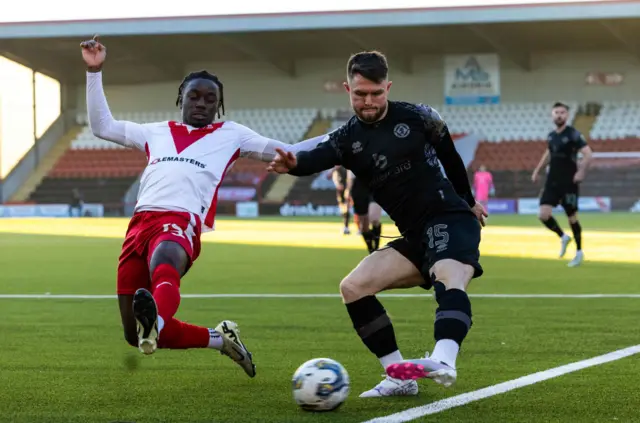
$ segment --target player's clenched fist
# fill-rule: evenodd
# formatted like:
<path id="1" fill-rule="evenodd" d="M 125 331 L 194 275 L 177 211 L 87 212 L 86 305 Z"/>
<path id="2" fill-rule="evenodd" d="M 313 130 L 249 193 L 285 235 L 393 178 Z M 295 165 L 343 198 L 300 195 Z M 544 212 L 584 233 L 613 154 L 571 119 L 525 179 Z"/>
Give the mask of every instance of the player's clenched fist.
<path id="1" fill-rule="evenodd" d="M 90 71 L 94 71 L 96 72 L 100 70 L 106 58 L 106 47 L 100 43 L 97 35 L 95 35 L 92 40 L 84 41 L 80 44 L 82 51 L 82 56 Z"/>

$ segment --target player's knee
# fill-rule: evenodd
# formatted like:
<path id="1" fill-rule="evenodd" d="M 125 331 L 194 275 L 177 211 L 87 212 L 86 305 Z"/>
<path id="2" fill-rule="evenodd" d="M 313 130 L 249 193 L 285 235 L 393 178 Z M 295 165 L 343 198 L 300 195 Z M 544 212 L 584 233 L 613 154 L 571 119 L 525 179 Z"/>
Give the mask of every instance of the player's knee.
<path id="1" fill-rule="evenodd" d="M 552 215 L 552 211 L 547 208 L 542 208 L 539 210 L 538 217 L 539 219 L 543 221 L 546 221 L 550 219 Z"/>
<path id="2" fill-rule="evenodd" d="M 350 303 L 366 296 L 378 293 L 371 290 L 371 285 L 358 274 L 350 274 L 341 281 L 340 286 L 340 292 L 344 302 L 346 303 Z"/>
<path id="3" fill-rule="evenodd" d="M 470 265 L 466 264 L 450 259 L 445 259 L 435 263 L 430 270 L 431 274 L 435 275 L 435 280 L 444 284 L 447 289 L 459 289 L 465 291 L 474 274 L 474 268 Z"/>
<path id="4" fill-rule="evenodd" d="M 160 243 L 153 252 L 150 262 L 149 268 L 151 278 L 153 273 L 158 266 L 162 264 L 167 264 L 173 267 L 182 275 L 186 269 L 188 258 L 187 254 L 179 244 L 170 241 L 166 241 Z"/>
<path id="5" fill-rule="evenodd" d="M 575 213 L 569 214 L 568 215 L 568 220 L 570 224 L 574 224 L 578 222 L 578 217 L 577 213 L 573 212 Z"/>

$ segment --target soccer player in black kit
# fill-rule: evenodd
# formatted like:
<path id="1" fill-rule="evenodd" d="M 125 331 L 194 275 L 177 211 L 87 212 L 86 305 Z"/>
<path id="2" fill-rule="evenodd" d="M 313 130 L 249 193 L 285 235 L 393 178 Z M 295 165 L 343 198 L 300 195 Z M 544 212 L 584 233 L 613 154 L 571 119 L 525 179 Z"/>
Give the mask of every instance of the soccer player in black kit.
<path id="1" fill-rule="evenodd" d="M 370 254 L 379 248 L 382 229 L 381 218 L 381 207 L 374 201 L 367 184 L 354 176 L 353 172 L 349 171 L 347 177 L 347 189 L 350 195 L 353 205 L 354 214 L 358 219 L 358 224 L 359 230 L 364 240 Z"/>
<path id="2" fill-rule="evenodd" d="M 402 235 L 383 248 L 367 256 L 340 283 L 341 294 L 354 328 L 367 348 L 378 357 L 387 374 L 386 378 L 374 388 L 361 394 L 360 398 L 418 394 L 418 385 L 414 379 L 427 377 L 448 387 L 456 380 L 456 360 L 459 349 L 471 326 L 471 305 L 466 289 L 471 279 L 484 273 L 479 262 L 480 232 L 487 212 L 473 197 L 464 164 L 456 150 L 446 125 L 436 110 L 428 106 L 387 100 L 390 85 L 387 61 L 381 53 L 373 51 L 355 54 L 348 60 L 346 88 L 355 114 L 348 122 L 330 134 L 312 150 L 295 155 L 282 151 L 268 167 L 269 171 L 300 176 L 313 174 L 340 164 L 350 170 L 371 189 L 374 199 L 389 215 Z M 382 290 L 417 287 L 434 290 L 438 305 L 434 326 L 435 347 L 430 357 L 414 360 L 404 360 L 398 349 L 392 322 L 376 296 Z M 439 169 L 438 158 L 442 164 L 449 179 L 445 178 Z"/>
<path id="3" fill-rule="evenodd" d="M 548 134 L 547 140 L 548 147 L 532 175 L 532 182 L 537 182 L 539 174 L 542 168 L 549 164 L 549 170 L 540 200 L 539 218 L 546 227 L 557 234 L 561 239 L 560 257 L 563 257 L 572 238 L 563 232 L 552 214 L 553 208 L 560 204 L 563 208 L 568 218 L 576 244 L 576 256 L 569 262 L 568 267 L 574 267 L 580 265 L 584 258 L 582 247 L 582 229 L 577 216 L 579 195 L 579 184 L 584 180 L 585 174 L 592 157 L 592 152 L 583 135 L 572 126 L 567 125 L 569 110 L 568 105 L 558 102 L 553 105 L 552 116 L 556 129 Z M 578 153 L 583 154 L 583 158 L 578 165 Z"/>
<path id="4" fill-rule="evenodd" d="M 335 166 L 331 171 L 331 177 L 336 189 L 336 199 L 344 222 L 343 234 L 347 235 L 350 234 L 349 226 L 350 214 L 350 210 L 348 198 L 349 198 L 349 193 L 347 189 L 347 171 L 339 166 Z"/>

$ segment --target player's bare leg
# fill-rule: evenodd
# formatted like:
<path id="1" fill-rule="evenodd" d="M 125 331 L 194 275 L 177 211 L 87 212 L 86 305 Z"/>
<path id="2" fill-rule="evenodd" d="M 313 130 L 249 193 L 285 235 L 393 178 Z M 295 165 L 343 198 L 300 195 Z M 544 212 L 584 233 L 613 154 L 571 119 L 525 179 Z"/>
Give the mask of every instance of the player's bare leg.
<path id="1" fill-rule="evenodd" d="M 350 211 L 348 203 L 345 201 L 340 201 L 339 204 L 339 208 L 341 212 L 341 214 L 343 218 L 343 234 L 345 235 L 349 235 L 350 233 L 349 225 L 350 219 Z"/>
<path id="2" fill-rule="evenodd" d="M 358 218 L 358 223 L 359 231 L 364 240 L 367 247 L 368 252 L 371 253 L 375 251 L 374 244 L 374 235 L 370 228 L 370 223 L 368 215 L 358 215 L 359 219 Z"/>
<path id="3" fill-rule="evenodd" d="M 153 290 L 140 289 L 134 294 L 132 304 L 133 315 L 137 329 L 138 347 L 144 354 L 152 354 L 158 348 L 178 349 L 201 348 L 210 348 L 218 350 L 232 359 L 251 377 L 255 377 L 255 367 L 252 361 L 252 356 L 241 341 L 236 323 L 229 321 L 223 321 L 215 329 L 197 326 L 182 322 L 174 318 L 180 302 L 180 279 L 186 272 L 189 261 L 187 254 L 179 244 L 171 241 L 164 241 L 157 246 L 152 255 L 150 262 L 151 284 Z"/>
<path id="4" fill-rule="evenodd" d="M 576 245 L 576 255 L 568 264 L 569 267 L 574 267 L 578 266 L 583 262 L 584 258 L 584 254 L 582 250 L 582 229 L 578 219 L 577 213 L 575 212 L 568 216 L 569 223 L 571 227 L 573 232 Z"/>
<path id="5" fill-rule="evenodd" d="M 118 294 L 118 300 L 125 339 L 130 346 L 138 347 L 138 338 L 136 325 L 136 321 L 133 314 L 133 295 L 126 295 Z"/>
<path id="6" fill-rule="evenodd" d="M 544 225 L 550 230 L 557 234 L 561 240 L 561 247 L 559 257 L 563 257 L 566 253 L 568 245 L 572 239 L 569 235 L 565 234 L 558 224 L 556 220 L 552 215 L 552 211 L 553 209 L 551 205 L 544 205 L 544 204 L 540 206 L 539 213 L 539 218 Z"/>
<path id="7" fill-rule="evenodd" d="M 378 357 L 383 368 L 402 361 L 403 358 L 398 348 L 392 324 L 384 308 L 375 295 L 384 290 L 398 288 L 408 288 L 422 285 L 424 281 L 420 273 L 411 262 L 394 249 L 386 248 L 374 252 L 368 256 L 348 275 L 344 278 L 340 285 L 341 294 L 356 331 L 367 348 Z M 375 397 L 417 395 L 419 387 L 415 381 L 402 381 L 388 376 L 372 389 L 361 394 L 360 397 Z"/>
<path id="8" fill-rule="evenodd" d="M 354 214 L 354 222 L 356 226 L 357 230 L 357 235 L 362 235 L 360 228 L 360 216 L 356 214 Z"/>
<path id="9" fill-rule="evenodd" d="M 381 220 L 382 212 L 382 208 L 375 202 L 371 202 L 369 205 L 369 212 L 368 214 L 371 224 L 373 236 L 373 246 L 374 250 L 379 250 L 382 228 Z"/>
<path id="10" fill-rule="evenodd" d="M 456 359 L 461 345 L 471 326 L 471 305 L 466 290 L 468 285 L 474 274 L 474 270 L 472 266 L 450 259 L 437 261 L 430 270 L 436 282 L 433 284 L 438 304 L 434 326 L 434 336 L 436 340 L 436 344 L 431 355 L 421 359 L 409 360 L 393 364 L 387 368 L 387 375 L 403 380 L 412 380 L 422 378 L 429 378 L 447 387 L 453 384 L 457 378 L 456 365 Z"/>

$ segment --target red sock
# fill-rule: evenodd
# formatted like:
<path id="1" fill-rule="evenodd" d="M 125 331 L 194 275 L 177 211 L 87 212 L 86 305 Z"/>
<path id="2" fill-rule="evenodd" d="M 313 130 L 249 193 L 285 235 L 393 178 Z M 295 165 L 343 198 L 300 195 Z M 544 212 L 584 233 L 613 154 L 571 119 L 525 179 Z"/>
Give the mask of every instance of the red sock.
<path id="1" fill-rule="evenodd" d="M 210 339 L 210 333 L 208 328 L 192 325 L 172 318 L 165 320 L 161 335 L 158 340 L 158 348 L 178 349 L 201 348 L 208 348 Z"/>
<path id="2" fill-rule="evenodd" d="M 169 264 L 160 264 L 154 271 L 152 277 L 152 293 L 157 305 L 158 315 L 166 322 L 170 320 L 177 312 L 180 302 L 180 294 L 179 290 L 180 284 L 180 276 L 177 270 Z"/>

